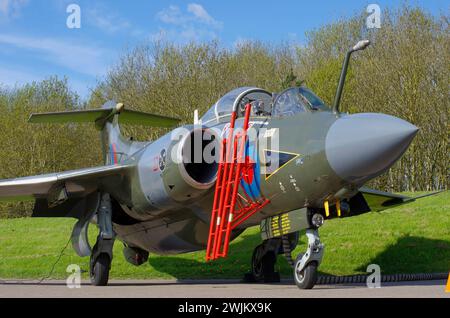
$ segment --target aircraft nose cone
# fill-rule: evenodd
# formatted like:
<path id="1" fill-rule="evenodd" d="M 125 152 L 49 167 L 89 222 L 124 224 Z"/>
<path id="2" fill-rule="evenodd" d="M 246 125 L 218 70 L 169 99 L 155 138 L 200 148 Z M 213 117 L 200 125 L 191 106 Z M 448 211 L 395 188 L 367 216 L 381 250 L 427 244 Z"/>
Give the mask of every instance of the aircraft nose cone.
<path id="1" fill-rule="evenodd" d="M 404 120 L 389 115 L 372 113 L 363 113 L 341 117 L 331 126 L 327 134 L 325 147 L 327 159 L 331 167 L 335 172 L 339 176 L 345 180 L 356 183 L 363 183 L 381 174 L 394 164 L 406 150 L 418 131 L 417 127 Z"/>

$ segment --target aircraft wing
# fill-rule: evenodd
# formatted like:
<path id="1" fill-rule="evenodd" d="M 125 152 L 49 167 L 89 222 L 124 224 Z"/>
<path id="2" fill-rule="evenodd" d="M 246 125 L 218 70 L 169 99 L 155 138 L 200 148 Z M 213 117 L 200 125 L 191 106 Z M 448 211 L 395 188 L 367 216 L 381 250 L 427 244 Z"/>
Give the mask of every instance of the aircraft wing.
<path id="1" fill-rule="evenodd" d="M 10 179 L 0 180 L 0 201 L 21 201 L 45 199 L 48 200 L 49 204 L 56 203 L 68 198 L 79 197 L 83 197 L 99 188 L 103 182 L 115 182 L 122 177 L 125 171 L 131 167 L 128 165 L 110 165 L 69 171 L 25 177 Z"/>
<path id="2" fill-rule="evenodd" d="M 380 211 L 396 206 L 412 202 L 417 199 L 433 195 L 434 195 L 443 191 L 434 192 L 414 197 L 410 197 L 403 195 L 386 192 L 363 187 L 358 190 L 362 195 L 371 211 Z"/>

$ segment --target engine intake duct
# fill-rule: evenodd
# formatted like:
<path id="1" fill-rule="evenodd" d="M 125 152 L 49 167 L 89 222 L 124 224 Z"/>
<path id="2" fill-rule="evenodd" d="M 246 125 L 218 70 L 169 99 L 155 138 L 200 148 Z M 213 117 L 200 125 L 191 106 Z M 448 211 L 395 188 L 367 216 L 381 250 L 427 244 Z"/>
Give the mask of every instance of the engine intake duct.
<path id="1" fill-rule="evenodd" d="M 180 171 L 186 182 L 198 189 L 206 189 L 211 187 L 215 183 L 218 166 L 218 152 L 220 151 L 217 136 L 211 129 L 200 128 L 192 131 L 181 141 L 181 151 L 182 163 L 179 165 Z"/>
<path id="2" fill-rule="evenodd" d="M 182 135 L 180 139 L 172 144 L 168 152 L 167 165 L 162 174 L 167 193 L 171 197 L 177 201 L 184 201 L 201 196 L 203 194 L 214 185 L 217 178 L 218 162 L 218 158 L 221 144 L 219 134 L 211 128 L 203 127 L 191 127 L 183 127 Z"/>

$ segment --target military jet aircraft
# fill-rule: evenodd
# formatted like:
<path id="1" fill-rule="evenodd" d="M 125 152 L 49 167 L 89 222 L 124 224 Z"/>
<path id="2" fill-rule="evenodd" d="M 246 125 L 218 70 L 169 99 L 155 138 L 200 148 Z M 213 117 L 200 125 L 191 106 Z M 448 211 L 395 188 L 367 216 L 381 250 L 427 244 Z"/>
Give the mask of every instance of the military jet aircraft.
<path id="1" fill-rule="evenodd" d="M 348 217 L 371 211 L 378 211 L 415 200 L 405 196 L 368 189 L 363 184 L 388 170 L 404 153 L 418 131 L 417 127 L 401 119 L 389 115 L 374 113 L 347 114 L 339 112 L 340 99 L 351 54 L 368 46 L 369 41 L 361 41 L 347 52 L 343 65 L 334 104 L 330 108 L 307 87 L 293 87 L 276 94 L 254 87 L 240 87 L 225 94 L 200 118 L 195 115 L 194 125 L 181 126 L 152 142 L 137 142 L 124 137 L 120 132 L 119 123 L 145 125 L 153 127 L 170 127 L 179 123 L 177 119 L 130 110 L 120 103 L 107 102 L 102 108 L 30 115 L 29 122 L 34 123 L 64 123 L 93 122 L 100 132 L 105 165 L 97 167 L 0 181 L 0 199 L 5 200 L 35 200 L 32 217 L 72 217 L 78 219 L 72 233 L 72 245 L 79 256 L 90 256 L 90 276 L 93 285 L 107 285 L 112 258 L 112 247 L 116 239 L 125 243 L 124 256 L 131 264 L 140 265 L 146 262 L 150 252 L 160 254 L 176 254 L 206 249 L 206 260 L 211 261 L 227 255 L 229 243 L 248 227 L 260 225 L 262 242 L 253 252 L 251 270 L 246 276 L 246 280 L 271 282 L 280 279 L 274 268 L 277 255 L 284 254 L 293 268 L 293 276 L 299 288 L 308 289 L 314 286 L 324 250 L 317 231 L 325 220 L 337 217 Z M 290 253 L 296 245 L 301 231 L 306 231 L 309 247 L 293 260 Z M 96 223 L 100 231 L 95 246 L 91 248 L 86 234 L 89 223 Z M 210 153 L 214 160 L 206 160 L 204 153 Z"/>

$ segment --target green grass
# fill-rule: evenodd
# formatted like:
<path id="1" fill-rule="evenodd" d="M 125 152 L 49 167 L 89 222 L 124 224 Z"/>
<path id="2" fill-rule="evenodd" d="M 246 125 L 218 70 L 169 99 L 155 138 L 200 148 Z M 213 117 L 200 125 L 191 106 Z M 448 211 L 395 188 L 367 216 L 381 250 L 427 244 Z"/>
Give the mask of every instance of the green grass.
<path id="1" fill-rule="evenodd" d="M 410 204 L 377 213 L 369 213 L 354 217 L 329 220 L 320 230 L 321 238 L 325 245 L 325 255 L 320 269 L 322 273 L 342 275 L 353 274 L 365 272 L 368 264 L 374 263 L 380 265 L 383 273 L 447 272 L 450 268 L 450 191 L 438 195 L 421 199 Z M 47 275 L 69 237 L 74 220 L 62 219 L 40 219 L 23 218 L 0 220 L 0 278 L 36 279 Z M 116 241 L 111 274 L 111 278 L 121 279 L 142 278 L 239 278 L 249 270 L 249 264 L 253 248 L 261 242 L 257 228 L 249 228 L 231 244 L 229 258 L 205 264 L 204 251 L 173 256 L 163 256 L 151 255 L 148 263 L 136 268 L 125 261 L 122 255 L 122 244 Z M 80 265 L 82 269 L 87 270 L 89 259 L 77 257 L 69 246 L 55 269 L 52 278 L 67 278 L 65 270 L 68 265 L 74 263 Z M 284 258 L 279 256 L 277 266 L 283 276 L 289 276 L 291 271 Z M 301 236 L 301 242 L 293 254 L 305 250 L 305 237 Z M 91 228 L 91 237 L 95 237 L 95 227 Z"/>

